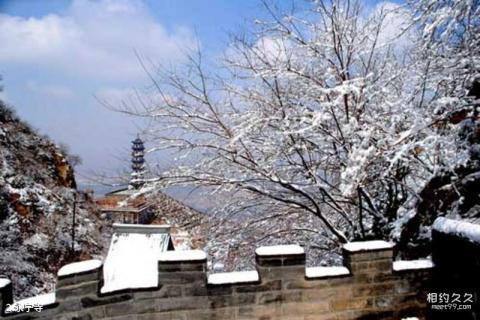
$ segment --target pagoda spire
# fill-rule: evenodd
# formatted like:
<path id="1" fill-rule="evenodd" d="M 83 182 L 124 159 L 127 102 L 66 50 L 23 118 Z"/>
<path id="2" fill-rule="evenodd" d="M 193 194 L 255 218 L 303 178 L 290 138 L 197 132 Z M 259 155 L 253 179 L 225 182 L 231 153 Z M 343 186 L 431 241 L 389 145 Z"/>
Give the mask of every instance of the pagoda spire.
<path id="1" fill-rule="evenodd" d="M 138 134 L 136 139 L 132 141 L 132 163 L 131 167 L 132 169 L 130 183 L 130 188 L 135 189 L 140 189 L 144 185 L 145 181 L 145 163 L 144 156 L 145 148 L 143 143 Z"/>

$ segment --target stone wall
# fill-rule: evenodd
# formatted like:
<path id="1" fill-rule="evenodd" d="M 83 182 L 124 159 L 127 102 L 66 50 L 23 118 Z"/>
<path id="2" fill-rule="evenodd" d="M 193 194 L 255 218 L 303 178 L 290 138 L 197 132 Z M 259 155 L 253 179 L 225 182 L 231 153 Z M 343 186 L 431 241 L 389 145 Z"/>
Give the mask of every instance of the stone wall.
<path id="1" fill-rule="evenodd" d="M 207 262 L 205 253 L 198 250 L 165 252 L 158 261 L 159 282 L 156 288 L 131 289 L 101 294 L 102 278 L 101 261 L 89 261 L 67 265 L 59 271 L 56 294 L 39 298 L 46 307 L 40 312 L 16 313 L 2 307 L 2 319 L 108 319 L 123 320 L 172 319 L 263 319 L 314 319 L 318 320 L 337 319 L 400 319 L 413 316 L 423 319 L 426 314 L 426 291 L 430 284 L 433 265 L 427 261 L 405 262 L 393 262 L 393 245 L 383 241 L 349 243 L 343 247 L 344 266 L 305 268 L 305 253 L 301 247 L 293 245 L 257 248 L 256 253 L 256 270 L 230 273 L 207 274 Z M 4 286 L 0 285 L 0 304 L 11 303 L 11 286 L 4 280 Z"/>
<path id="2" fill-rule="evenodd" d="M 435 222 L 432 232 L 433 244 L 434 242 L 432 257 L 435 267 L 432 274 L 432 284 L 431 293 L 436 294 L 436 301 L 440 300 L 440 294 L 444 295 L 444 300 L 448 300 L 447 303 L 442 303 L 448 308 L 436 310 L 429 306 L 431 319 L 446 320 L 475 320 L 480 319 L 480 225 L 473 224 L 441 218 L 438 218 Z M 459 310 L 458 305 L 462 304 L 470 295 L 473 302 L 465 304 L 471 309 Z M 461 303 L 455 302 L 454 299 L 462 301 Z M 457 307 L 453 307 L 453 303 L 457 303 Z M 452 307 L 448 307 L 450 303 Z"/>

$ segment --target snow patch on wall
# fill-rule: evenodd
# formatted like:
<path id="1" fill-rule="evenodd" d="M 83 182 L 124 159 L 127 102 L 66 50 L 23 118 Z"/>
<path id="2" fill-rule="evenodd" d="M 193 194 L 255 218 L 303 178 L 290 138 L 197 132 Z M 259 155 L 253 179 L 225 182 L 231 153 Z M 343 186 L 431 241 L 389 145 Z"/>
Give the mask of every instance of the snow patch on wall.
<path id="1" fill-rule="evenodd" d="M 373 241 L 367 241 L 351 242 L 344 245 L 343 247 L 346 251 L 353 252 L 369 251 L 373 250 L 377 250 L 390 249 L 394 247 L 394 244 L 392 243 L 380 240 L 375 240 Z"/>
<path id="2" fill-rule="evenodd" d="M 259 281 L 259 275 L 257 271 L 240 271 L 242 272 L 219 273 L 209 275 L 208 280 L 208 284 L 213 284 L 215 285 L 226 284 L 247 283 Z"/>
<path id="3" fill-rule="evenodd" d="M 416 270 L 421 269 L 429 269 L 434 267 L 434 266 L 433 262 L 429 259 L 418 259 L 420 260 L 404 261 L 394 261 L 393 264 L 393 270 L 396 271 Z"/>
<path id="4" fill-rule="evenodd" d="M 0 278 L 0 289 L 5 287 L 11 283 L 12 282 L 8 279 Z"/>
<path id="5" fill-rule="evenodd" d="M 266 246 L 257 248 L 255 251 L 256 254 L 262 256 L 270 256 L 287 255 L 291 255 L 304 254 L 304 249 L 301 247 L 297 245 L 278 245 L 276 246 Z"/>
<path id="6" fill-rule="evenodd" d="M 167 251 L 162 253 L 159 257 L 159 261 L 168 262 L 173 262 L 194 261 L 202 261 L 207 259 L 207 256 L 205 252 L 201 250 L 190 250 L 180 251 L 174 250 L 176 251 Z"/>
<path id="7" fill-rule="evenodd" d="M 332 267 L 312 267 L 306 268 L 306 277 L 310 279 L 315 278 L 331 277 L 340 276 L 350 275 L 350 271 L 346 267 L 334 266 Z"/>
<path id="8" fill-rule="evenodd" d="M 78 273 L 86 272 L 97 269 L 101 267 L 102 263 L 100 260 L 92 259 L 94 260 L 89 260 L 80 262 L 72 263 L 64 266 L 58 271 L 58 275 L 59 277 L 64 276 L 66 276 Z"/>
<path id="9" fill-rule="evenodd" d="M 115 228 L 112 238 L 108 254 L 105 261 L 104 268 L 104 285 L 101 290 L 102 293 L 131 288 L 143 288 L 156 287 L 158 284 L 158 261 L 162 252 L 167 251 L 170 238 L 170 234 L 162 231 L 167 229 L 157 229 L 157 232 L 152 232 L 155 228 L 141 228 L 138 224 L 134 228 Z M 130 232 L 123 232 L 126 230 L 130 230 Z"/>
<path id="10" fill-rule="evenodd" d="M 437 231 L 442 233 L 454 235 L 468 240 L 475 243 L 480 244 L 480 225 L 469 223 L 464 221 L 460 221 L 449 219 L 442 217 L 438 217 L 435 221 L 433 225 L 433 229 Z"/>

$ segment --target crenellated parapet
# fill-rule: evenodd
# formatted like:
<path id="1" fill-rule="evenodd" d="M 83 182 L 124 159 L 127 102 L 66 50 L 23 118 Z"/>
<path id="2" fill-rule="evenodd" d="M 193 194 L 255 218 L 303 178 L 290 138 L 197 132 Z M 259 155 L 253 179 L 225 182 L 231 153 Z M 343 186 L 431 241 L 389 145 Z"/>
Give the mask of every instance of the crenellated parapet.
<path id="1" fill-rule="evenodd" d="M 382 241 L 350 242 L 343 247 L 344 266 L 322 267 L 305 267 L 306 256 L 303 248 L 297 245 L 286 245 L 257 248 L 255 252 L 256 269 L 247 271 L 209 274 L 207 270 L 207 255 L 201 250 L 183 251 L 168 251 L 161 254 L 158 260 L 158 286 L 146 288 L 131 288 L 107 292 L 103 291 L 102 261 L 90 260 L 66 265 L 59 270 L 56 293 L 42 296 L 43 310 L 18 313 L 2 306 L 3 317 L 9 319 L 58 319 L 196 319 L 308 319 L 346 319 L 398 319 L 415 316 L 421 319 L 425 316 L 426 291 L 429 286 L 433 265 L 430 261 L 393 262 L 393 244 Z M 12 288 L 9 281 L 0 279 L 0 300 L 4 306 L 11 304 Z M 29 303 L 36 303 L 35 297 Z"/>

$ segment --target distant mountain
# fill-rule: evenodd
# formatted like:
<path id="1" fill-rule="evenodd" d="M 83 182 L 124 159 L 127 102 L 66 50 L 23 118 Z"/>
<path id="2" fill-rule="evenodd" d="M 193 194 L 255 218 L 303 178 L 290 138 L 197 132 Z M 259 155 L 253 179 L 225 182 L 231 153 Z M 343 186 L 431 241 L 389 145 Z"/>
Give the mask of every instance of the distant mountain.
<path id="1" fill-rule="evenodd" d="M 93 204 L 88 200 L 77 204 L 75 224 L 75 237 L 72 242 L 73 210 L 74 199 L 82 198 L 77 194 L 73 168 L 68 163 L 66 154 L 47 137 L 40 135 L 27 124 L 19 119 L 11 108 L 0 102 L 0 276 L 5 276 L 13 280 L 16 297 L 25 297 L 51 290 L 55 282 L 55 274 L 59 267 L 74 260 L 85 259 L 102 253 L 106 228 L 93 212 Z"/>

